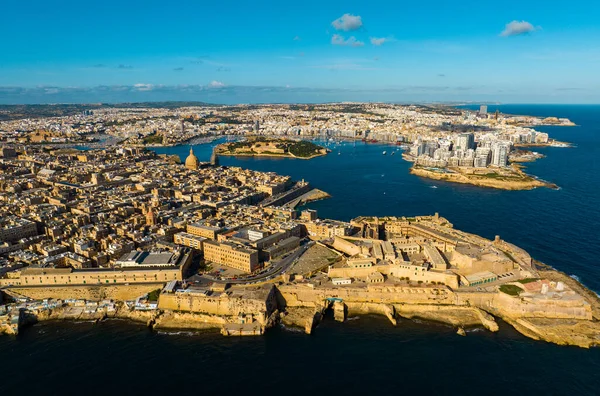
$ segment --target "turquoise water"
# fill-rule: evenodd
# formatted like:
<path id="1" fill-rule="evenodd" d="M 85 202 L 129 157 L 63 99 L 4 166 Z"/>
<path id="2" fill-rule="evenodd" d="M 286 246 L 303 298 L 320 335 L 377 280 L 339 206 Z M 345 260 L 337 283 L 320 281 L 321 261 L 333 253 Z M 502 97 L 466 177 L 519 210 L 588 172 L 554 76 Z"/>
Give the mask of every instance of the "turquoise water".
<path id="1" fill-rule="evenodd" d="M 510 394 L 596 395 L 600 386 L 600 351 L 557 346 L 527 339 L 502 322 L 500 332 L 473 331 L 460 338 L 451 327 L 401 320 L 395 328 L 384 318 L 367 316 L 341 324 L 326 319 L 310 337 L 291 329 L 274 329 L 261 338 L 225 338 L 214 332 L 155 333 L 142 326 L 121 321 L 109 321 L 96 325 L 89 323 L 48 323 L 25 329 L 17 338 L 0 337 L 0 357 L 3 361 L 0 382 L 0 394 L 15 394 L 24 390 L 44 394 L 104 394 L 108 392 L 140 394 L 175 393 L 179 394 L 275 392 L 288 395 L 335 393 L 356 395 L 385 394 Z M 274 171 L 308 181 L 333 195 L 331 199 L 310 204 L 324 217 L 347 220 L 360 215 L 415 215 L 439 212 L 460 229 L 491 238 L 497 234 L 529 251 L 534 257 L 577 277 L 596 292 L 600 291 L 600 268 L 596 252 L 600 242 L 597 227 L 600 223 L 600 106 L 522 106 L 500 106 L 501 112 L 570 118 L 581 126 L 571 128 L 539 127 L 557 139 L 575 143 L 575 148 L 539 148 L 548 157 L 528 165 L 528 172 L 561 186 L 560 190 L 541 189 L 519 192 L 499 191 L 421 179 L 408 173 L 409 164 L 401 159 L 400 153 L 390 156 L 395 147 L 347 143 L 332 148 L 332 154 L 308 161 L 290 159 L 222 158 L 220 163 L 265 171 Z M 189 146 L 156 149 L 157 152 L 187 155 Z M 210 159 L 210 144 L 194 147 L 200 160 Z"/>

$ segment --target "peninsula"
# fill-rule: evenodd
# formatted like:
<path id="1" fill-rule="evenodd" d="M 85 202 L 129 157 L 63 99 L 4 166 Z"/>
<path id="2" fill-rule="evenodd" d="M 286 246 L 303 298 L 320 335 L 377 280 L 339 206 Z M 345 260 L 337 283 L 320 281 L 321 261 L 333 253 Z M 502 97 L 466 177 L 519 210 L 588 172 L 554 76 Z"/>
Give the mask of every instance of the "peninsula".
<path id="1" fill-rule="evenodd" d="M 280 323 L 303 328 L 307 333 L 318 331 L 318 324 L 331 309 L 336 320 L 343 321 L 350 315 L 368 313 L 385 315 L 394 326 L 400 318 L 418 318 L 445 323 L 464 336 L 466 328 L 476 326 L 497 332 L 500 318 L 528 337 L 564 345 L 587 347 L 600 345 L 600 301 L 596 295 L 571 278 L 532 259 L 528 253 L 498 236 L 490 240 L 455 229 L 448 219 L 437 215 L 412 217 L 358 217 L 348 222 L 322 218 L 312 209 L 297 210 L 289 206 L 313 189 L 307 181 L 294 182 L 287 176 L 199 162 L 192 152 L 183 165 L 139 148 L 125 147 L 79 152 L 68 150 L 47 151 L 38 146 L 3 150 L 0 179 L 0 332 L 15 334 L 38 320 L 126 318 L 146 323 L 151 328 L 219 329 L 224 335 L 259 335 Z"/>
<path id="2" fill-rule="evenodd" d="M 531 176 L 524 173 L 519 165 L 513 163 L 510 167 L 500 168 L 486 168 L 482 169 L 474 168 L 464 168 L 460 167 L 452 168 L 442 168 L 428 167 L 415 164 L 410 168 L 410 173 L 419 176 L 431 179 L 464 184 L 468 184 L 476 186 L 506 190 L 529 190 L 540 187 L 559 188 L 555 184 L 544 181 Z M 527 162 L 523 160 L 519 162 Z"/>
<path id="3" fill-rule="evenodd" d="M 302 140 L 280 139 L 260 137 L 250 137 L 241 141 L 225 143 L 219 145 L 214 148 L 217 155 L 243 156 L 266 157 L 285 157 L 305 159 L 310 159 L 328 154 L 328 150 L 309 141 Z"/>
<path id="4" fill-rule="evenodd" d="M 506 136 L 488 133 L 478 133 L 470 132 L 455 134 L 449 134 L 429 141 L 418 140 L 403 153 L 402 158 L 414 164 L 410 169 L 411 174 L 436 180 L 507 190 L 529 190 L 540 187 L 559 188 L 555 184 L 541 180 L 524 172 L 521 162 L 532 162 L 544 157 L 543 154 L 522 149 L 521 147 L 541 147 L 545 146 L 562 147 L 571 147 L 566 143 L 553 141 L 549 139 L 547 134 L 541 134 L 532 130 L 523 135 Z"/>

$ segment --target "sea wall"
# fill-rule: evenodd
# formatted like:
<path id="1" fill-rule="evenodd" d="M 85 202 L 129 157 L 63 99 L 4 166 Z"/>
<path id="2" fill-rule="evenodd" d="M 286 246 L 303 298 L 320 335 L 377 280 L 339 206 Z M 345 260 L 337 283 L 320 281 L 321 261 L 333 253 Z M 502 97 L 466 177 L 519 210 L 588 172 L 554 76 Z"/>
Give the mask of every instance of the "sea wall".
<path id="1" fill-rule="evenodd" d="M 376 285 L 365 287 L 341 287 L 337 288 L 333 287 L 322 287 L 312 288 L 306 285 L 283 285 L 278 288 L 285 302 L 286 306 L 320 307 L 327 298 L 339 298 L 347 302 L 376 303 L 392 304 L 395 303 L 423 303 L 454 304 L 456 300 L 455 294 L 449 289 L 442 286 L 436 287 L 418 287 L 402 286 Z"/>
<path id="2" fill-rule="evenodd" d="M 236 317 L 239 315 L 245 315 L 252 314 L 261 324 L 265 324 L 269 315 L 276 309 L 275 288 L 268 291 L 255 292 L 251 291 L 241 291 L 239 295 L 230 296 L 225 293 L 218 296 L 208 296 L 202 293 L 164 293 L 160 295 L 158 306 L 159 310 L 197 313 L 225 317 Z"/>
<path id="3" fill-rule="evenodd" d="M 15 287 L 4 290 L 9 294 L 16 296 L 23 296 L 38 300 L 42 300 L 46 298 L 61 299 L 73 299 L 96 300 L 111 299 L 121 301 L 133 300 L 149 292 L 163 287 L 163 283 L 153 283 L 151 284 L 140 284 L 118 285 L 102 286 L 104 285 L 74 286 L 64 286 L 54 287 L 50 286 L 42 287 Z"/>
<path id="4" fill-rule="evenodd" d="M 383 305 L 394 305 L 401 316 L 403 312 L 429 312 L 430 319 L 437 312 L 460 309 L 467 311 L 474 308 L 505 318 L 513 319 L 522 318 L 542 318 L 588 320 L 592 320 L 592 310 L 590 304 L 582 299 L 562 300 L 535 298 L 523 298 L 513 297 L 500 292 L 454 292 L 449 289 L 441 287 L 417 287 L 385 286 L 324 288 L 311 288 L 304 285 L 284 285 L 279 288 L 286 305 L 290 307 L 310 307 L 318 310 L 327 299 L 341 299 L 349 307 L 360 307 L 360 303 L 373 303 Z M 440 306 L 446 308 L 434 308 Z"/>
<path id="5" fill-rule="evenodd" d="M 157 330 L 164 329 L 209 329 L 222 328 L 224 324 L 231 322 L 234 318 L 228 317 L 195 313 L 185 313 L 181 312 L 165 311 L 155 319 L 153 328 Z"/>

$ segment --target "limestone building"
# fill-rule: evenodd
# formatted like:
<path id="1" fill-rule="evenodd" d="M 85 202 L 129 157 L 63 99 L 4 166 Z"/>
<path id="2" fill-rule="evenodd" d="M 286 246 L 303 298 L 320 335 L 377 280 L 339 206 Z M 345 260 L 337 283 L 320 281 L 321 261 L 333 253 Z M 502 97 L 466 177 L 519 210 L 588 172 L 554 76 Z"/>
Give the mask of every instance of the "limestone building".
<path id="1" fill-rule="evenodd" d="M 246 272 L 253 272 L 260 267 L 259 266 L 258 251 L 238 246 L 228 242 L 217 242 L 208 240 L 203 243 L 204 247 L 204 257 L 206 261 L 224 265 Z"/>

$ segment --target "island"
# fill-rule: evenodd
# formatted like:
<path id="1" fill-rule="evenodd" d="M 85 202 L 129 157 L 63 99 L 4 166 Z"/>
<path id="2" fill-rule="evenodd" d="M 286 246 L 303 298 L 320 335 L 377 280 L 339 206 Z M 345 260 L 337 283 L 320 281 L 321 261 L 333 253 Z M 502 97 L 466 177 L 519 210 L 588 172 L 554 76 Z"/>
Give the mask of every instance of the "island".
<path id="1" fill-rule="evenodd" d="M 75 152 L 71 150 L 47 150 L 34 145 L 1 152 L 0 205 L 0 333 L 13 334 L 29 331 L 30 324 L 47 320 L 95 320 L 122 318 L 141 322 L 153 329 L 216 329 L 226 336 L 259 336 L 278 325 L 301 327 L 307 334 L 318 330 L 319 323 L 330 318 L 343 322 L 353 315 L 372 314 L 385 315 L 394 326 L 402 319 L 418 319 L 447 324 L 463 337 L 472 326 L 498 332 L 501 319 L 527 337 L 563 345 L 573 345 L 588 348 L 600 344 L 600 298 L 576 280 L 532 258 L 526 251 L 498 236 L 489 239 L 455 229 L 450 219 L 437 214 L 421 216 L 357 217 L 349 221 L 321 218 L 315 210 L 295 206 L 313 189 L 307 181 L 294 181 L 288 176 L 194 161 L 193 151 L 184 165 L 133 146 Z"/>
<path id="2" fill-rule="evenodd" d="M 266 157 L 284 157 L 306 159 L 310 159 L 328 154 L 327 149 L 309 141 L 303 140 L 281 139 L 261 137 L 250 137 L 245 140 L 225 143 L 219 145 L 214 148 L 217 155 L 243 156 Z"/>

